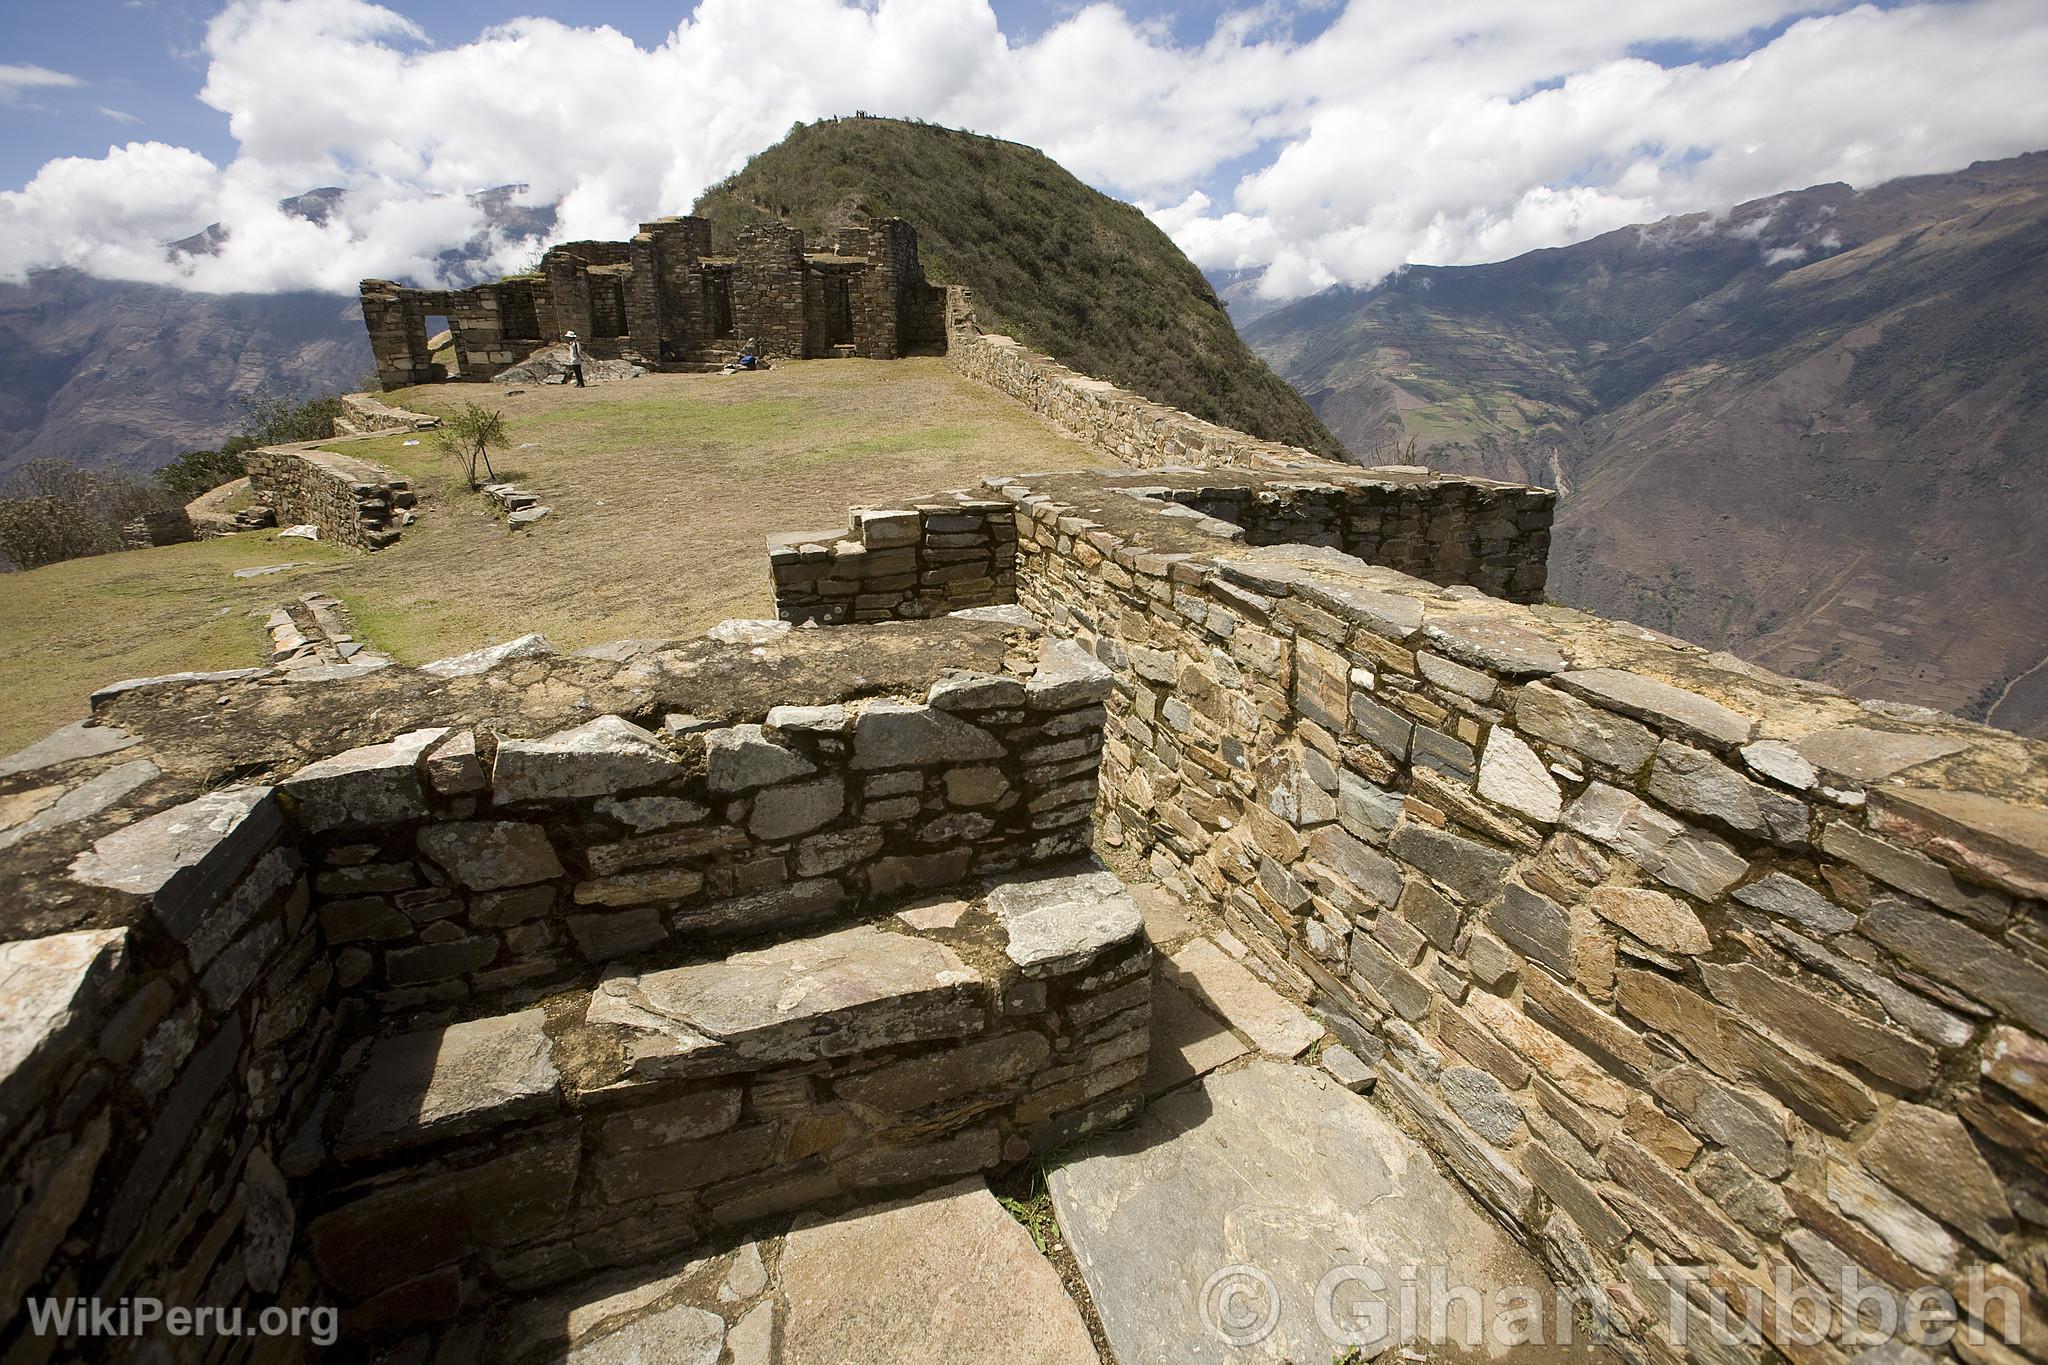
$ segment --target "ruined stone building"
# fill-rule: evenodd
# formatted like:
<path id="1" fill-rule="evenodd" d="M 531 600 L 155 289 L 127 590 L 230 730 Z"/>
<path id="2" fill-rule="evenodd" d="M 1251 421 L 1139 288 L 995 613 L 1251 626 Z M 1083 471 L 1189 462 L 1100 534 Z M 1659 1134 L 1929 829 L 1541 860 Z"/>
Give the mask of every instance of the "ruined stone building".
<path id="1" fill-rule="evenodd" d="M 947 303 L 947 365 L 1107 456 L 1104 468 L 1007 475 L 850 509 L 845 524 L 770 538 L 759 619 L 559 654 L 537 634 L 425 665 L 268 666 L 131 679 L 95 691 L 88 715 L 0 762 L 0 1360 L 481 1362 L 1007 1360 L 1065 1323 L 1060 1365 L 1099 1359 L 1059 1279 L 978 1181 L 1037 1168 L 1104 1340 L 1125 1364 L 1361 1357 L 1345 1343 L 1424 1339 L 1483 1287 L 1503 1327 L 1544 1298 L 1568 1353 L 1493 1336 L 1522 1365 L 2041 1365 L 2048 1345 L 2048 744 L 1934 712 L 1856 697 L 1545 600 L 1554 493 L 1408 466 L 1349 467 L 1200 421 L 983 331 L 961 289 Z M 796 234 L 767 234 L 728 265 L 736 318 L 809 353 L 812 288 L 844 263 L 849 309 L 891 296 L 875 256 L 804 257 Z M 89 1299 L 330 1315 L 346 1341 L 133 1334 L 68 1348 L 42 1335 L 35 1307 Z M 277 448 L 267 477 L 328 534 L 368 541 L 411 490 L 360 466 Z M 616 280 L 633 338 L 643 279 L 668 307 L 708 270 L 658 230 L 615 269 L 553 256 L 546 326 L 587 326 L 598 281 Z M 937 1235 L 972 1227 L 976 1273 L 952 1275 L 944 1314 L 874 1308 L 948 1256 L 930 1230 L 816 1249 L 851 1223 L 923 1206 Z M 1368 1270 L 1429 1317 L 1341 1337 L 1334 1290 Z M 1219 1352 L 1210 1288 L 1246 1271 L 1265 1284 L 1257 1352 Z M 987 1256 L 1004 1231 L 1064 1313 L 1003 1319 L 1028 1291 Z M 311 596 L 273 630 L 345 640 L 335 599 Z M 906 1346 L 928 1318 L 964 1326 L 990 1354 Z M 781 281 L 748 270 L 764 241 L 794 263 Z M 816 1293 L 824 1264 L 852 1267 L 855 1296 Z M 1401 1347 L 1371 1359 L 1473 1359 Z"/>
<path id="2" fill-rule="evenodd" d="M 387 389 L 446 380 L 484 381 L 573 329 L 593 356 L 627 356 L 652 368 L 724 360 L 751 343 L 768 357 L 889 359 L 944 346 L 944 291 L 925 282 L 913 227 L 899 218 L 840 231 L 825 251 L 808 251 L 802 231 L 774 224 L 742 230 L 732 255 L 713 254 L 711 224 L 702 218 L 670 216 L 644 224 L 630 242 L 573 242 L 549 248 L 535 271 L 460 290 L 411 289 L 387 280 L 363 280 L 360 298 L 381 384 Z M 454 361 L 437 360 L 429 340 L 446 327 Z"/>

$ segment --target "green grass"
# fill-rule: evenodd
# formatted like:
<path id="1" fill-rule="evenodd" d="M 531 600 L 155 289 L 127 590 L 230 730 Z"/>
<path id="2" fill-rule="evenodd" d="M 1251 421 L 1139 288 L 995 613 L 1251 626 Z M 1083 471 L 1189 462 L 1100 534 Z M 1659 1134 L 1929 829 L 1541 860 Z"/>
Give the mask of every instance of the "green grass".
<path id="1" fill-rule="evenodd" d="M 266 661 L 262 617 L 273 607 L 307 589 L 326 567 L 346 562 L 351 553 L 331 545 L 294 540 L 274 541 L 267 532 L 82 559 L 6 576 L 0 604 L 0 751 L 9 750 L 83 714 L 86 696 L 99 686 L 125 678 L 184 671 L 247 667 Z M 235 579 L 234 569 L 305 560 L 308 566 L 261 578 Z"/>
<path id="2" fill-rule="evenodd" d="M 431 432 L 328 444 L 413 478 L 423 515 L 393 547 L 373 555 L 256 532 L 203 543 L 97 557 L 8 576 L 0 602 L 0 753 L 79 716 L 91 689 L 123 677 L 263 663 L 262 614 L 313 588 L 333 593 L 350 608 L 362 639 L 412 665 L 539 630 L 562 650 L 619 638 L 692 636 L 722 618 L 772 613 L 763 536 L 774 531 L 844 524 L 848 507 L 974 484 L 984 474 L 1105 464 L 1091 449 L 1052 434 L 1020 404 L 954 376 L 936 357 L 895 361 L 792 362 L 752 376 L 662 375 L 586 388 L 433 385 L 388 395 L 402 407 L 445 415 L 472 401 L 505 411 L 510 448 L 493 454 L 500 475 L 538 492 L 555 513 L 528 531 L 510 532 L 491 501 L 469 490 Z M 236 581 L 234 567 L 311 560 L 287 575 Z"/>

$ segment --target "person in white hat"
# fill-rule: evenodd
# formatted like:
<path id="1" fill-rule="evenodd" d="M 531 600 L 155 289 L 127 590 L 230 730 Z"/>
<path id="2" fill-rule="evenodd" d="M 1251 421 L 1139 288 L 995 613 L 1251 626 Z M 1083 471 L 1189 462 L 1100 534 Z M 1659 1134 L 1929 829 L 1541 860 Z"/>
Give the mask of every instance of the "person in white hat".
<path id="1" fill-rule="evenodd" d="M 572 330 L 565 333 L 565 339 L 569 348 L 569 371 L 577 387 L 585 387 L 583 368 L 581 343 L 576 333 Z"/>

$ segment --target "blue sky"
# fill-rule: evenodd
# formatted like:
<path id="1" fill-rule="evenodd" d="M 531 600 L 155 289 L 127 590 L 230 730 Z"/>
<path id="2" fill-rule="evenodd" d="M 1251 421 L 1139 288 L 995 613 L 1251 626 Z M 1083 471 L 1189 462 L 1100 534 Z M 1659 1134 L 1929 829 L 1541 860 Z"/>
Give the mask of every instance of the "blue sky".
<path id="1" fill-rule="evenodd" d="M 685 210 L 698 192 L 800 120 L 867 109 L 971 128 L 1037 145 L 1094 185 L 1144 207 L 1205 267 L 1261 269 L 1274 295 L 1373 281 L 1405 262 L 1479 261 L 1830 179 L 1864 184 L 2048 146 L 2048 8 L 2033 0 L 1848 5 L 1807 0 L 1666 0 L 1618 7 L 1605 0 L 1341 0 L 1037 5 L 1013 0 L 714 0 L 678 3 L 374 4 L 367 0 L 80 0 L 0 10 L 0 278 L 58 264 L 200 288 L 346 288 L 356 273 L 430 278 L 440 251 L 487 231 L 466 196 L 495 184 L 528 182 L 576 234 L 623 233 L 641 218 Z M 277 199 L 328 182 L 350 190 L 344 211 L 320 230 L 277 215 Z M 162 245 L 217 220 L 229 228 L 230 248 L 212 263 L 166 258 Z M 523 259 L 531 243 L 502 242 L 506 260 Z"/>

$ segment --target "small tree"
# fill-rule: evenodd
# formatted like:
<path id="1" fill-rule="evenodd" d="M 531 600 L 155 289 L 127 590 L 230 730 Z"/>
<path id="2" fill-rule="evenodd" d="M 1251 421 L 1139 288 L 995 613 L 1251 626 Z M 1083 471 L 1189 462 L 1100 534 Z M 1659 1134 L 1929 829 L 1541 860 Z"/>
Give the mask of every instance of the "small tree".
<path id="1" fill-rule="evenodd" d="M 508 439 L 502 412 L 489 410 L 471 401 L 456 414 L 444 420 L 437 438 L 441 448 L 463 465 L 470 488 L 477 489 L 481 483 L 478 474 L 479 464 L 494 481 L 497 477 L 489 459 L 489 449 L 493 446 L 502 447 Z"/>

